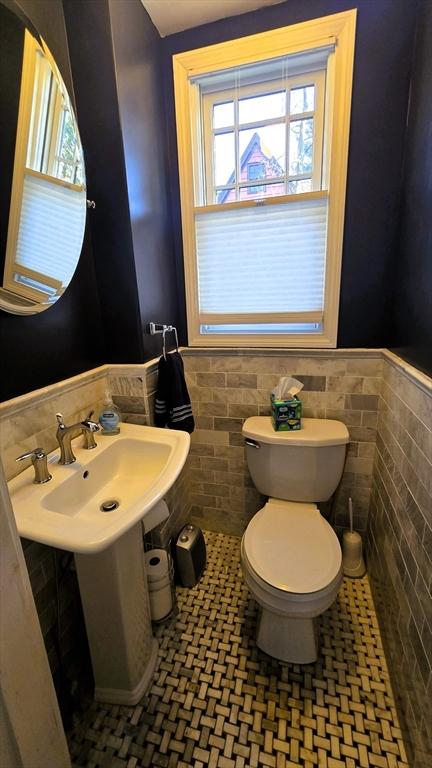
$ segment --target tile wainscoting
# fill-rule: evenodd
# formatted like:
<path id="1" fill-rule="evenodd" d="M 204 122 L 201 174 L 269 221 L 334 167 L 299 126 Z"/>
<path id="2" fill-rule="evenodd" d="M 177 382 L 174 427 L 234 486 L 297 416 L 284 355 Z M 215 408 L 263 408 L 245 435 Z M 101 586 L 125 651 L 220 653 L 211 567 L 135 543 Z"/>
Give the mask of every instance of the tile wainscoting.
<path id="1" fill-rule="evenodd" d="M 327 350 L 311 351 L 183 349 L 183 355 L 196 423 L 190 454 L 183 472 L 167 498 L 172 513 L 162 535 L 175 534 L 186 519 L 193 519 L 200 527 L 240 535 L 262 501 L 248 476 L 241 433 L 242 421 L 250 415 L 268 414 L 270 392 L 281 375 L 292 374 L 305 382 L 302 398 L 305 416 L 336 418 L 347 423 L 351 438 L 345 470 L 332 510 L 337 528 L 345 527 L 347 500 L 351 494 L 355 505 L 357 527 L 362 531 L 367 543 L 368 570 L 400 712 L 406 724 L 412 764 L 416 768 L 430 766 L 430 748 L 428 725 L 431 721 L 432 677 L 432 380 L 386 350 Z M 0 405 L 0 447 L 8 478 L 23 467 L 14 464 L 15 456 L 40 442 L 48 450 L 55 448 L 55 412 L 62 411 L 69 422 L 97 411 L 108 393 L 117 403 L 125 420 L 143 424 L 152 423 L 157 376 L 157 359 L 141 365 L 108 365 Z M 57 669 L 55 633 L 55 586 L 50 548 L 24 541 L 29 570 L 53 670 Z M 79 593 L 74 583 L 65 599 L 62 648 L 73 654 L 77 649 L 68 641 L 84 631 L 79 616 L 68 608 Z"/>
<path id="2" fill-rule="evenodd" d="M 365 532 L 369 506 L 379 397 L 382 379 L 382 360 L 380 352 L 326 353 L 319 352 L 300 355 L 296 352 L 283 351 L 264 354 L 221 351 L 217 354 L 197 353 L 189 349 L 184 357 L 188 383 L 197 427 L 192 437 L 192 464 L 190 472 L 190 486 L 193 520 L 207 529 L 241 535 L 250 519 L 262 505 L 263 499 L 254 487 L 248 471 L 241 431 L 245 417 L 270 414 L 270 393 L 282 375 L 292 375 L 304 383 L 301 395 L 304 416 L 339 419 L 349 427 L 351 437 L 343 477 L 331 510 L 327 509 L 338 528 L 346 526 L 348 496 L 353 497 L 356 526 Z"/>
<path id="3" fill-rule="evenodd" d="M 380 398 L 372 492 L 368 530 L 368 570 L 383 635 L 396 698 L 408 732 L 407 743 L 411 745 L 411 768 L 430 768 L 432 761 L 432 554 L 432 381 L 408 366 L 401 366 L 398 358 L 388 355 L 384 362 L 382 391 Z"/>

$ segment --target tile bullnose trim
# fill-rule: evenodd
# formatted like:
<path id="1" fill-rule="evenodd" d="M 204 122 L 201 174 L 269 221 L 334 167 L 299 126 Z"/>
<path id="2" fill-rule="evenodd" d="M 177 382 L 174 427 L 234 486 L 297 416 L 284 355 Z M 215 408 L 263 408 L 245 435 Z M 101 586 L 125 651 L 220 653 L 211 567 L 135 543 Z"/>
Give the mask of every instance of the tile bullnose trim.
<path id="1" fill-rule="evenodd" d="M 337 358 L 352 357 L 375 358 L 380 359 L 387 350 L 383 348 L 370 349 L 364 348 L 294 348 L 284 349 L 280 347 L 244 347 L 240 348 L 230 347 L 180 347 L 179 350 L 183 356 L 223 356 L 227 357 L 232 356 L 251 356 L 256 357 L 260 356 L 281 357 L 312 357 Z"/>
<path id="2" fill-rule="evenodd" d="M 432 378 L 388 349 L 383 349 L 383 358 L 396 369 L 402 372 L 410 381 L 416 385 L 429 396 L 432 396 Z"/>
<path id="3" fill-rule="evenodd" d="M 24 409 L 34 404 L 40 404 L 49 400 L 57 396 L 79 388 L 88 384 L 102 379 L 108 375 L 109 366 L 105 364 L 96 368 L 90 369 L 74 376 L 37 389 L 0 403 L 0 419 L 4 419 L 12 413 L 15 415 Z"/>

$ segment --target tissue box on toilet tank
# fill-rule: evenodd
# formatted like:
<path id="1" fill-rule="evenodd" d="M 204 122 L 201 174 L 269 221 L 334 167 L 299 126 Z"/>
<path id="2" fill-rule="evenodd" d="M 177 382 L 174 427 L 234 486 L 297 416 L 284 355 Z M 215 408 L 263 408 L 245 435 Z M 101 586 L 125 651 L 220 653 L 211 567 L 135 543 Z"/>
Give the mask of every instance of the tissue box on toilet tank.
<path id="1" fill-rule="evenodd" d="M 286 400 L 277 400 L 272 394 L 271 399 L 272 422 L 275 431 L 280 431 L 301 430 L 301 425 L 302 403 L 296 395 L 292 399 Z"/>

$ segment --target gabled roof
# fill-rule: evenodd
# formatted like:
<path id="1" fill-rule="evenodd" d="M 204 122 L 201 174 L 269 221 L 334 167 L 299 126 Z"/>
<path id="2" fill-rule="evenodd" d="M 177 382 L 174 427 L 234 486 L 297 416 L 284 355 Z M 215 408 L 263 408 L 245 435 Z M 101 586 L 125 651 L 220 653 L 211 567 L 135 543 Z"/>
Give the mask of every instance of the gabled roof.
<path id="1" fill-rule="evenodd" d="M 258 133 L 254 132 L 240 159 L 240 172 L 247 165 L 248 159 L 257 147 L 268 160 L 273 167 L 275 176 L 283 175 L 283 169 L 275 157 L 271 155 L 269 151 L 261 145 L 261 139 Z M 225 202 L 231 190 L 225 190 L 223 193 L 219 201 L 221 203 Z M 233 184 L 235 179 L 235 171 L 234 169 L 226 183 L 229 184 Z"/>

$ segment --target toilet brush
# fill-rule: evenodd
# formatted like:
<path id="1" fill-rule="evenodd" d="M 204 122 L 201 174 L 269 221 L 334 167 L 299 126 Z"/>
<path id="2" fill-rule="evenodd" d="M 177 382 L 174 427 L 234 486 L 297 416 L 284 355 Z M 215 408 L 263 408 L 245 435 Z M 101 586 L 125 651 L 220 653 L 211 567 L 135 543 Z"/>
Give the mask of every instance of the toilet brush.
<path id="1" fill-rule="evenodd" d="M 362 540 L 360 534 L 353 530 L 353 506 L 352 499 L 350 496 L 349 501 L 349 523 L 350 529 L 343 532 L 342 553 L 342 559 L 344 575 L 351 577 L 360 577 L 364 575 L 366 571 L 362 553 Z"/>

